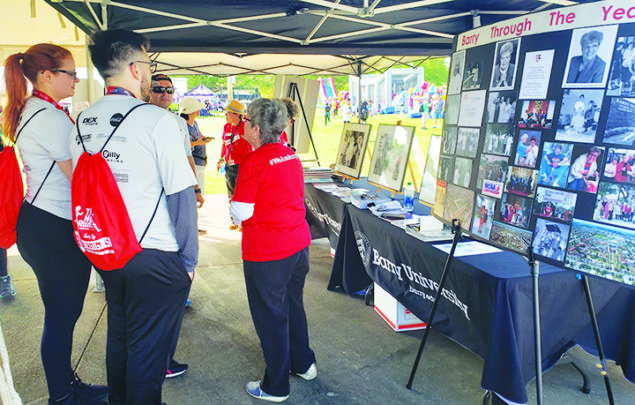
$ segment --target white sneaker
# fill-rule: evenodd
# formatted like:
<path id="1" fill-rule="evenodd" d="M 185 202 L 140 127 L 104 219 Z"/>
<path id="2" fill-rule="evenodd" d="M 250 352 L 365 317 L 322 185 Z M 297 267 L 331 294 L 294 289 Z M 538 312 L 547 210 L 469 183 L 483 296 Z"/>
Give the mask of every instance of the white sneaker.
<path id="1" fill-rule="evenodd" d="M 316 363 L 313 363 L 305 373 L 296 373 L 296 375 L 305 380 L 309 381 L 314 379 L 317 378 L 318 373 L 317 370 Z"/>
<path id="2" fill-rule="evenodd" d="M 262 390 L 260 385 L 261 381 L 251 381 L 246 384 L 245 388 L 248 394 L 253 397 L 259 399 L 271 402 L 275 402 L 277 403 L 282 402 L 288 399 L 289 395 L 283 396 L 275 396 L 267 393 Z"/>

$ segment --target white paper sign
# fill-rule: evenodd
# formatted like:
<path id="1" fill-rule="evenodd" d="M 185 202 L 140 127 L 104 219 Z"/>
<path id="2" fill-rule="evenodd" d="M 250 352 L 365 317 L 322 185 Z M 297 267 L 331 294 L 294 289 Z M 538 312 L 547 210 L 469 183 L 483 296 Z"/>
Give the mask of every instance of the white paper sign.
<path id="1" fill-rule="evenodd" d="M 462 126 L 477 127 L 481 126 L 485 104 L 486 90 L 478 90 L 474 91 L 470 91 L 461 93 L 461 100 L 458 125 Z"/>
<path id="2" fill-rule="evenodd" d="M 527 52 L 525 56 L 525 61 L 523 71 L 519 99 L 538 99 L 542 100 L 547 98 L 547 93 L 554 55 L 554 49 L 539 51 Z"/>

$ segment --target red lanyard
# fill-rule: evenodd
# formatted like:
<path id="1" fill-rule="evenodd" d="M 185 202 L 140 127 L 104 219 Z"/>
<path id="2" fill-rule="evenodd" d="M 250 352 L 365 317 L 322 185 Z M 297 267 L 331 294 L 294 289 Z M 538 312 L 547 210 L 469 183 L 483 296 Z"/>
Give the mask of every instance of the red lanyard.
<path id="1" fill-rule="evenodd" d="M 121 95 L 127 95 L 136 98 L 133 93 L 128 90 L 121 87 L 115 86 L 108 86 L 106 90 L 106 95 L 114 94 Z"/>
<path id="2" fill-rule="evenodd" d="M 45 93 L 36 89 L 34 89 L 32 93 L 32 96 L 39 98 L 50 103 L 54 105 L 56 109 L 63 111 L 71 121 L 74 125 L 76 123 L 75 122 L 66 111 L 55 100 Z"/>

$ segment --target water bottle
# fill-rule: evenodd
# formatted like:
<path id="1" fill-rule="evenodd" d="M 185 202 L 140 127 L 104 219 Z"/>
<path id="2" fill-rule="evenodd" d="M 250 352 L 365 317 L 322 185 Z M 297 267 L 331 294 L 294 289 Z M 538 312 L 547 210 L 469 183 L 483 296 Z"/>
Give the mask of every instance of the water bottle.
<path id="1" fill-rule="evenodd" d="M 415 192 L 414 187 L 413 187 L 411 182 L 408 182 L 407 186 L 404 189 L 404 207 L 406 211 L 411 212 L 414 210 L 414 196 Z"/>

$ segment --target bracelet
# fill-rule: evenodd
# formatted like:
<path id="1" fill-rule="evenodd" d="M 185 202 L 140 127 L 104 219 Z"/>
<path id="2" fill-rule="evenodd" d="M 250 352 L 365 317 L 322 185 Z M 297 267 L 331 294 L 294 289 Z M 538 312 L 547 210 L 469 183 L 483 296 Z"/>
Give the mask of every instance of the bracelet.
<path id="1" fill-rule="evenodd" d="M 201 189 L 200 188 L 196 188 L 194 189 L 195 193 L 199 194 L 201 193 Z"/>

